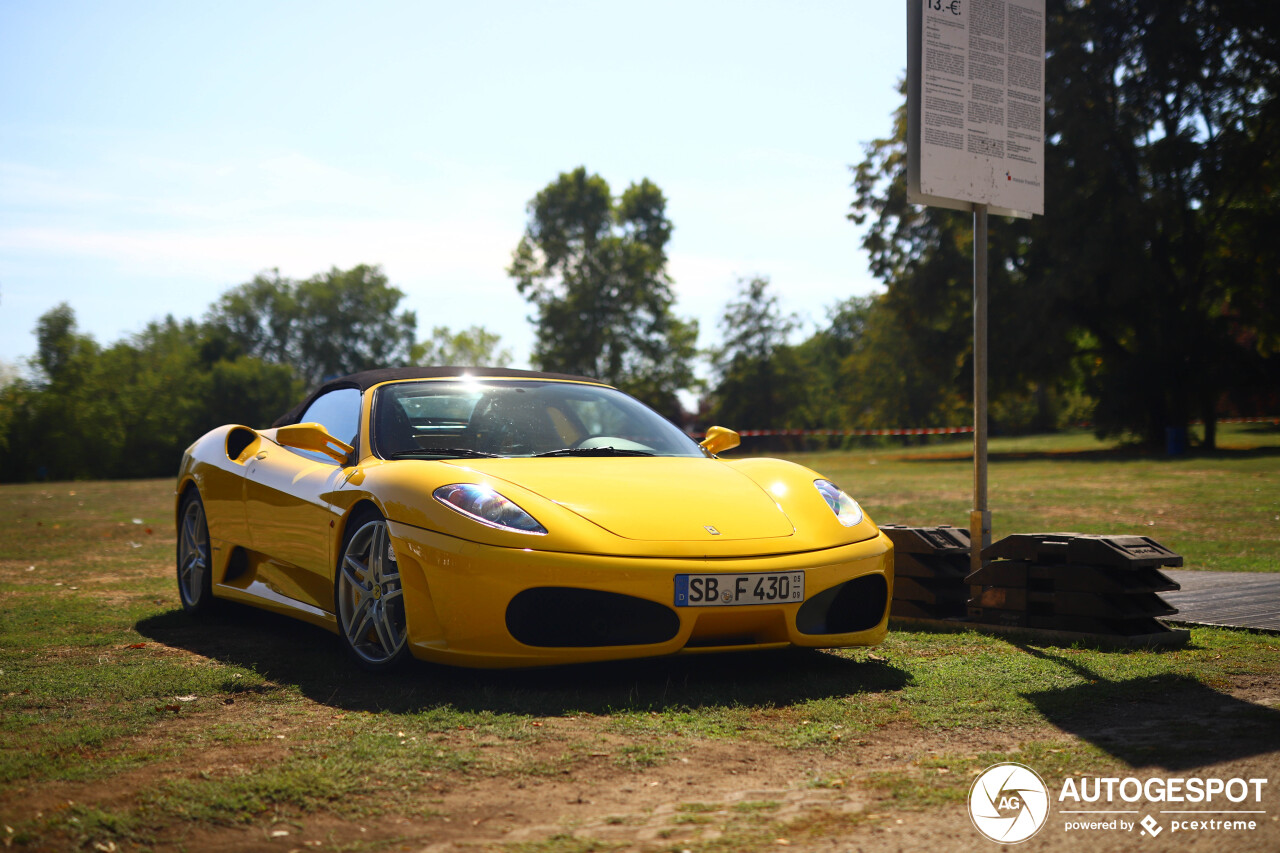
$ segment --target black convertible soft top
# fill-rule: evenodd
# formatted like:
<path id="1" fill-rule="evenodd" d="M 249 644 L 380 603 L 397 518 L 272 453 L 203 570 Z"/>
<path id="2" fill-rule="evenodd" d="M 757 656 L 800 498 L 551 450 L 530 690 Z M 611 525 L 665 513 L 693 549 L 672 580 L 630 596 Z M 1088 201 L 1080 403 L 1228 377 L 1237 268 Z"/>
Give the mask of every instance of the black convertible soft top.
<path id="1" fill-rule="evenodd" d="M 503 368 L 473 367 L 402 367 L 369 370 L 329 380 L 321 385 L 300 403 L 278 418 L 270 426 L 277 427 L 298 423 L 300 417 L 315 399 L 329 391 L 342 388 L 356 388 L 363 392 L 380 383 L 399 380 L 452 378 L 466 375 L 481 378 L 514 378 L 563 380 L 594 383 L 599 381 L 585 377 L 563 374 Z"/>

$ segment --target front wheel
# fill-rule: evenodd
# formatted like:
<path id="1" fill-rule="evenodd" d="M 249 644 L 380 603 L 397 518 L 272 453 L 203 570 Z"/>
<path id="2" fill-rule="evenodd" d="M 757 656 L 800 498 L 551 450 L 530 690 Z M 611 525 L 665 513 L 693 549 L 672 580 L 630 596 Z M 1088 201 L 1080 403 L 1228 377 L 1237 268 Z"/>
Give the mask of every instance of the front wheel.
<path id="1" fill-rule="evenodd" d="M 398 666 L 408 657 L 407 626 L 400 574 L 394 551 L 391 545 L 386 520 L 375 511 L 350 521 L 335 578 L 335 601 L 340 633 L 347 648 L 361 668 L 371 671 L 384 671 Z"/>
<path id="2" fill-rule="evenodd" d="M 211 583 L 211 555 L 207 521 L 201 500 L 197 491 L 193 488 L 187 492 L 181 505 L 177 547 L 177 579 L 181 602 L 184 610 L 190 613 L 208 612 L 213 602 Z"/>

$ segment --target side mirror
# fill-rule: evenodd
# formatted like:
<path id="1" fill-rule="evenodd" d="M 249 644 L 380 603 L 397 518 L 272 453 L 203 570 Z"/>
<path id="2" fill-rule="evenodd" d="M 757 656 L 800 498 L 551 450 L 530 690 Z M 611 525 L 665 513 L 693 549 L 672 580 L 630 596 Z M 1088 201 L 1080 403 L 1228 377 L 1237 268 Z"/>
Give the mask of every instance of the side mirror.
<path id="1" fill-rule="evenodd" d="M 339 462 L 344 462 L 355 448 L 335 438 L 319 423 L 303 423 L 279 427 L 276 432 L 276 441 L 281 445 L 302 450 L 322 453 Z"/>
<path id="2" fill-rule="evenodd" d="M 724 451 L 732 449 L 740 445 L 740 437 L 737 432 L 720 426 L 713 426 L 708 429 L 705 439 L 699 444 L 708 454 L 715 455 Z"/>

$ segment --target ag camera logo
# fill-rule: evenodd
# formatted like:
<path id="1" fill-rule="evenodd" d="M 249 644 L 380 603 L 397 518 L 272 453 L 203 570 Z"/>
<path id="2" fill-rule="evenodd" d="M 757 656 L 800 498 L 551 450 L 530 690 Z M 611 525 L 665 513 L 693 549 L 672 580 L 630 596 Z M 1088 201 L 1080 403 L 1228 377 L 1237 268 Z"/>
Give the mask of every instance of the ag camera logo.
<path id="1" fill-rule="evenodd" d="M 1016 763 L 1002 763 L 988 767 L 975 781 L 971 789 L 968 802 L 969 814 L 976 829 L 989 840 L 1000 843 L 1015 844 L 1027 840 L 1037 833 L 1047 822 L 1050 802 L 1046 785 L 1038 774 L 1030 768 Z"/>

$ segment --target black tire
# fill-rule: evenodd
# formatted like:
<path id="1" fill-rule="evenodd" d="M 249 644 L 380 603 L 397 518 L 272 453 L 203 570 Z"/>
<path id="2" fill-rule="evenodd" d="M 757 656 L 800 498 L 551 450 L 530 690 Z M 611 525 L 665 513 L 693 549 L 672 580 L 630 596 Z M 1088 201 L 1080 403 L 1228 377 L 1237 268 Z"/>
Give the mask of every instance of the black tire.
<path id="1" fill-rule="evenodd" d="M 211 552 L 207 521 L 203 505 L 197 490 L 193 488 L 187 491 L 181 503 L 178 519 L 176 558 L 176 573 L 179 593 L 183 609 L 189 613 L 200 614 L 209 612 L 213 606 Z"/>
<path id="2" fill-rule="evenodd" d="M 380 513 L 371 509 L 360 512 L 347 523 L 334 581 L 335 614 L 339 634 L 346 649 L 361 668 L 371 672 L 385 672 L 401 666 L 410 656 L 402 585 L 397 561 L 389 539 L 387 522 Z"/>

